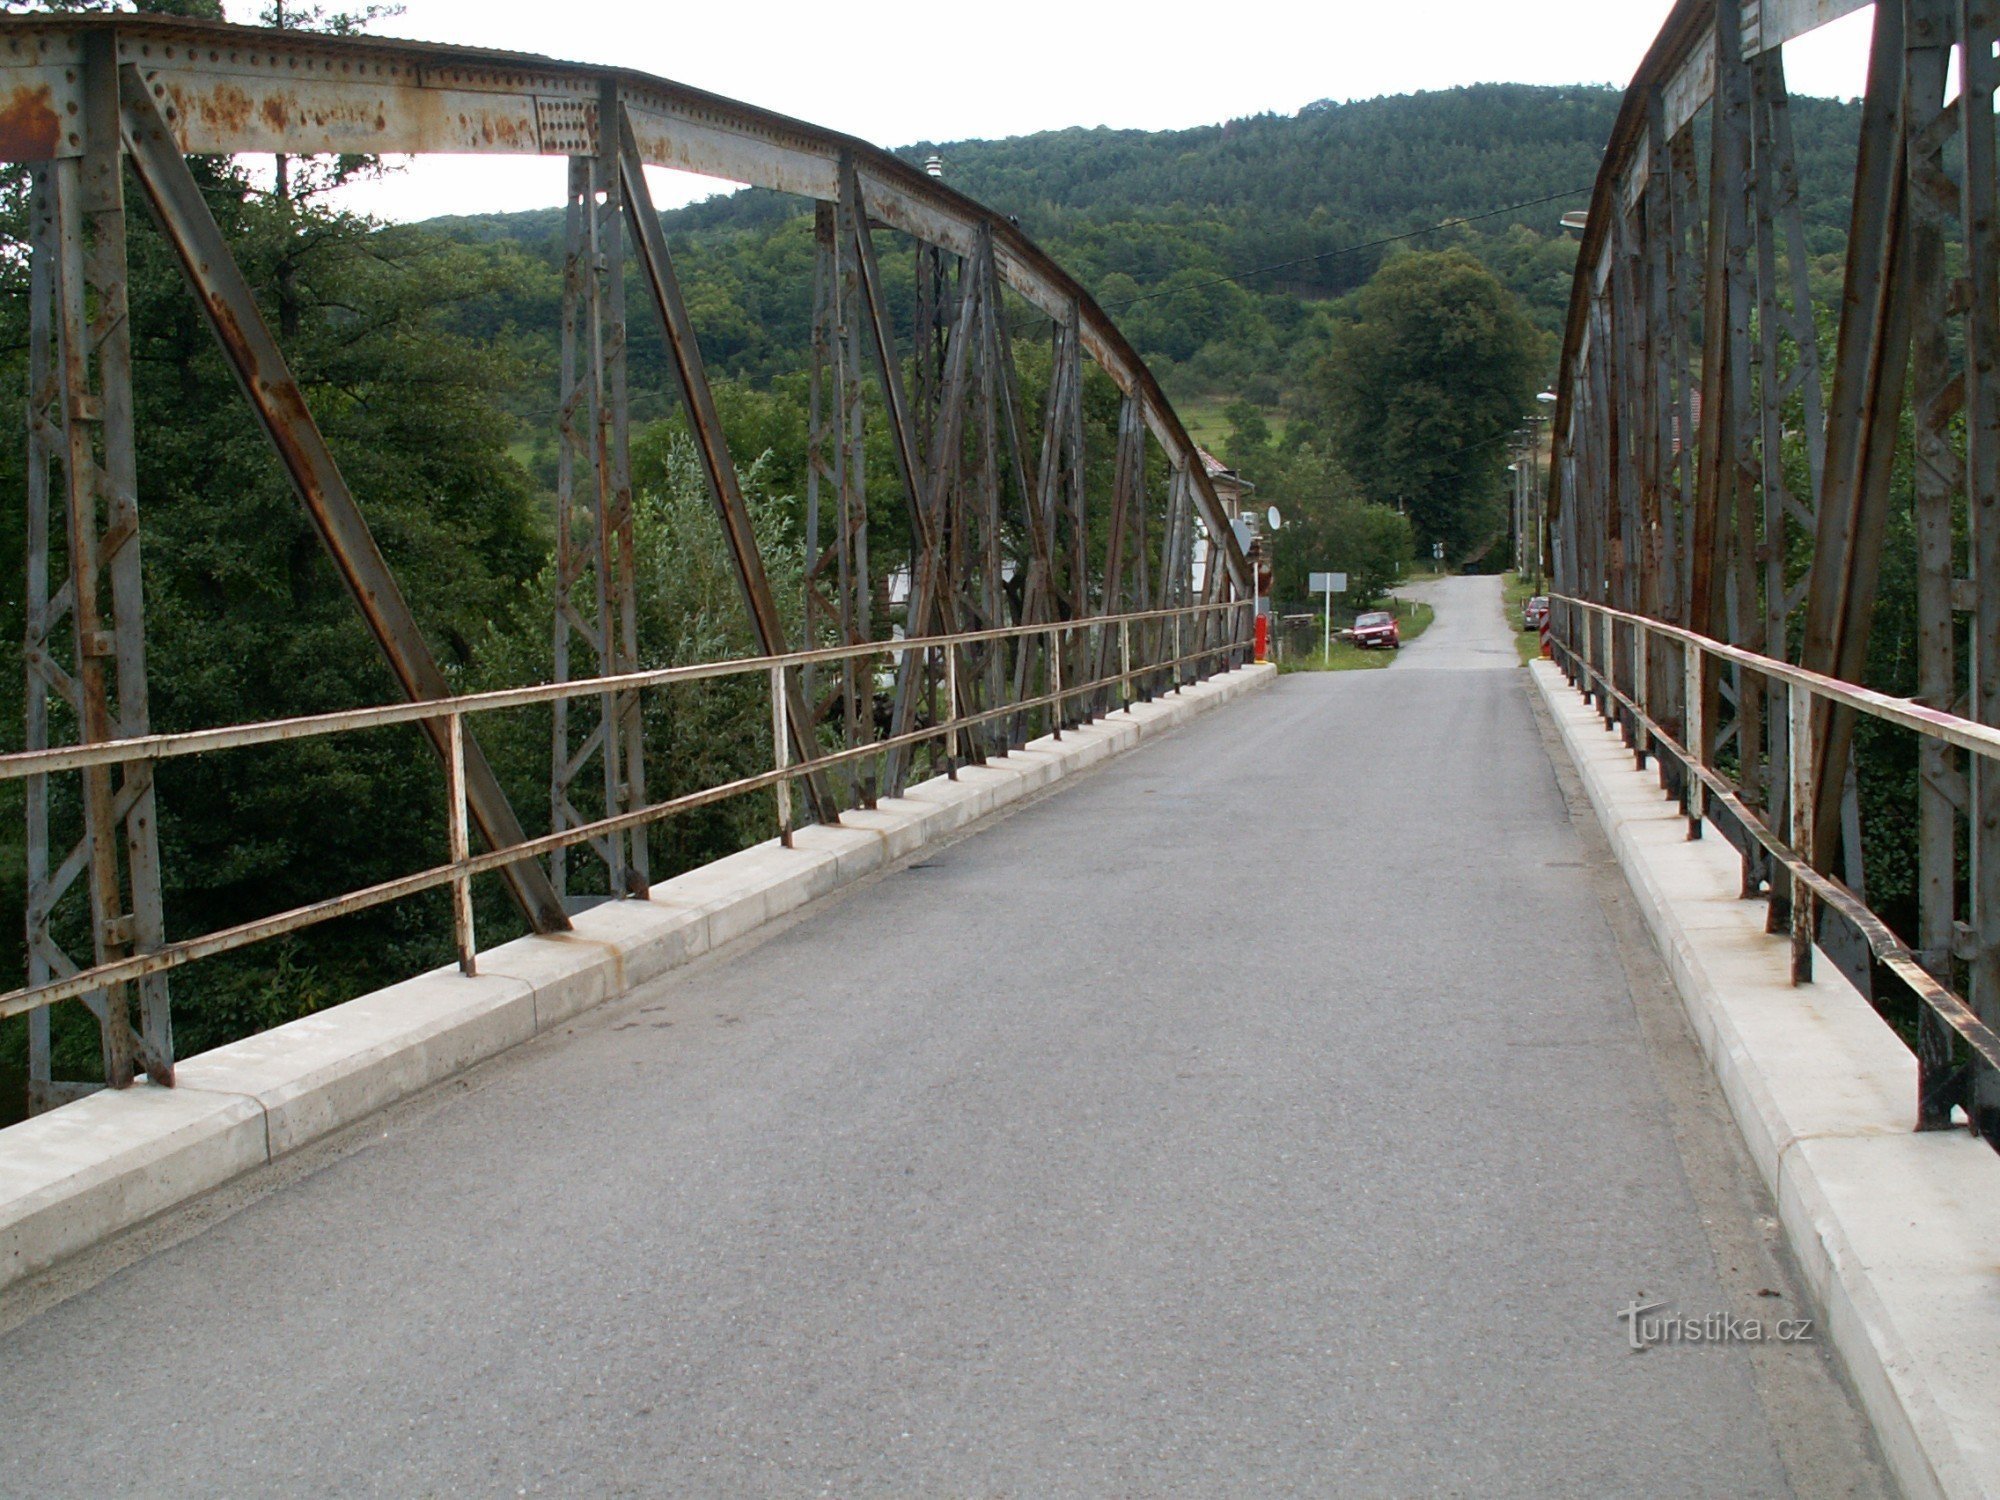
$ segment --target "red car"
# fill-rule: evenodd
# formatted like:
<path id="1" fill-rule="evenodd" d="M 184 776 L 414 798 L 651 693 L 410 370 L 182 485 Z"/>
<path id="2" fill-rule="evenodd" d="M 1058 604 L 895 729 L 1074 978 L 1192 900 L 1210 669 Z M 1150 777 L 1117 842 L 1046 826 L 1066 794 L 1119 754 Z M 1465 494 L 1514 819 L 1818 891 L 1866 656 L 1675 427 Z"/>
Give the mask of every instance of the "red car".
<path id="1" fill-rule="evenodd" d="M 1350 633 L 1350 638 L 1356 646 L 1365 649 L 1377 648 L 1400 649 L 1399 625 L 1393 614 L 1381 611 L 1363 613 L 1358 616 Z"/>

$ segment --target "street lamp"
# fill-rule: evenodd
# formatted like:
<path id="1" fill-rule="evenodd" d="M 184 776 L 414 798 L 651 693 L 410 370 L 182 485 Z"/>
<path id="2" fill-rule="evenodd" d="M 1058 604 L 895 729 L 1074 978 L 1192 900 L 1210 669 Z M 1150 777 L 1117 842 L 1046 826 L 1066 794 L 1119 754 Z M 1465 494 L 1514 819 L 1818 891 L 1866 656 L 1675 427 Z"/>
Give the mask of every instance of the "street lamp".
<path id="1" fill-rule="evenodd" d="M 1514 570 L 1517 576 L 1524 573 L 1526 488 L 1525 467 L 1520 461 L 1507 465 L 1507 471 L 1514 476 L 1512 483 L 1511 528 L 1513 547 Z"/>
<path id="2" fill-rule="evenodd" d="M 1526 493 L 1526 567 L 1532 592 L 1539 595 L 1543 588 L 1544 531 L 1545 527 L 1543 490 L 1539 464 L 1540 427 L 1551 420 L 1551 415 L 1530 413 L 1527 419 L 1530 438 L 1528 471 L 1523 476 L 1523 487 Z M 1537 393 L 1536 402 L 1544 409 L 1558 404 L 1559 398 L 1555 392 L 1547 390 Z M 1517 565 L 1517 572 L 1524 570 Z"/>

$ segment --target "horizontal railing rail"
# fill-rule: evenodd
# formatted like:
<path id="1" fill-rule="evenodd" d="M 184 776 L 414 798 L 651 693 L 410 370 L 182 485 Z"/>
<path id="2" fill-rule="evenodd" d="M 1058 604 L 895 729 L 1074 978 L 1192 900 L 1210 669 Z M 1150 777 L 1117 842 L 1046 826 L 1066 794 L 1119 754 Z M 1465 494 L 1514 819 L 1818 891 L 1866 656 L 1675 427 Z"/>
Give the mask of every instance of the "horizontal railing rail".
<path id="1" fill-rule="evenodd" d="M 778 837 L 792 842 L 791 783 L 804 777 L 931 741 L 942 741 L 947 776 L 956 778 L 967 732 L 984 724 L 1047 710 L 1052 735 L 1061 738 L 1067 705 L 1115 689 L 1129 707 L 1135 682 L 1169 682 L 1168 692 L 1213 674 L 1219 662 L 1248 650 L 1247 599 L 789 652 L 312 715 L 0 755 L 0 783 L 105 765 L 149 762 L 437 720 L 446 721 L 447 861 L 427 869 L 0 994 L 1 1020 L 432 890 L 450 887 L 459 966 L 474 975 L 477 947 L 470 896 L 471 880 L 513 864 L 743 795 L 773 790 Z M 772 705 L 773 763 L 771 769 L 482 853 L 471 853 L 464 771 L 465 717 L 614 692 L 626 692 L 753 674 L 767 678 Z M 806 667 L 902 656 L 914 652 L 941 655 L 945 713 L 913 730 L 803 759 L 791 759 L 785 676 Z M 959 713 L 959 654 L 964 648 L 1005 642 L 1048 643 L 1049 690 L 973 712 Z M 1108 669 L 1077 682 L 1064 682 L 1062 641 L 1077 632 L 1116 632 L 1117 652 Z M 1133 627 L 1154 627 L 1166 654 L 1132 650 Z M 1184 638 L 1192 626 L 1197 636 L 1191 649 Z"/>
<path id="2" fill-rule="evenodd" d="M 1793 983 L 1811 982 L 1817 903 L 1836 912 L 1855 928 L 1876 962 L 1988 1066 L 2000 1069 L 2000 1036 L 1845 883 L 1812 863 L 1814 716 L 1825 705 L 1837 705 L 2000 763 L 2000 730 L 1737 647 L 1675 625 L 1564 594 L 1552 594 L 1551 650 L 1567 676 L 1610 726 L 1620 726 L 1641 770 L 1650 756 L 1680 765 L 1684 780 L 1679 792 L 1691 839 L 1700 837 L 1703 819 L 1719 806 L 1775 865 L 1769 888 L 1772 931 L 1789 931 Z M 1781 833 L 1776 811 L 1757 808 L 1710 755 L 1702 723 L 1710 663 L 1726 663 L 1760 675 L 1784 700 L 1782 724 L 1774 711 L 1771 733 L 1782 738 L 1787 776 L 1769 797 L 1785 821 Z M 1927 1058 L 1919 1046 L 1919 1124 L 1941 1124 L 1924 1101 L 1948 1093 L 1948 1060 Z M 1656 682 L 1651 666 L 1656 641 L 1679 651 L 1678 682 Z M 1677 731 L 1659 710 L 1658 695 L 1677 692 L 1684 722 Z M 1746 891 L 1756 889 L 1745 845 Z M 1621 659 L 1632 690 L 1618 686 Z"/>

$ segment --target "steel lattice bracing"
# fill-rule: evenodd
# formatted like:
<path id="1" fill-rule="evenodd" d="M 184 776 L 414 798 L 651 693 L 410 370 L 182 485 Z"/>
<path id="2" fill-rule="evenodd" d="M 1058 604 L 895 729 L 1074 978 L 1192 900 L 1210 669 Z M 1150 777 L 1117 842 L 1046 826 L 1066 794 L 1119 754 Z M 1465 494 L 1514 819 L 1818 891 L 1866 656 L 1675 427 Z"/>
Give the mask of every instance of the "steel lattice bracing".
<path id="1" fill-rule="evenodd" d="M 2000 7 L 1991 0 L 1883 0 L 1876 7 L 1846 250 L 1832 346 L 1822 349 L 1812 299 L 1782 53 L 1784 43 L 1861 7 L 1859 0 L 1681 0 L 1631 85 L 1592 200 L 1566 331 L 1550 486 L 1550 546 L 1556 592 L 1858 685 L 1866 669 L 1899 453 L 1908 453 L 1916 553 L 1917 701 L 1992 726 L 1999 718 L 2000 664 L 2000 229 L 1995 222 L 1994 90 Z M 1852 705 L 1718 652 L 1593 611 L 1568 611 L 1570 666 L 1644 745 L 1641 707 L 1703 767 L 1724 766 L 1742 809 L 1769 829 L 1793 829 L 1820 874 L 1836 874 L 1866 919 Z M 1986 1026 L 2000 1022 L 2000 775 L 1942 736 L 1922 738 L 1915 824 L 1919 916 L 1910 943 L 1936 987 L 1965 990 Z M 1922 1125 L 1939 1126 L 1963 1103 L 1990 1136 L 2000 1130 L 2000 1088 L 1990 1067 L 1963 1068 L 1943 1001 L 1918 1005 Z M 1771 885 L 1772 926 L 1810 932 L 1813 912 L 1791 915 L 1800 883 L 1759 839 L 1742 837 L 1746 895 Z M 1679 783 L 1696 829 L 1710 799 L 1702 778 Z M 1786 719 L 1808 708 L 1796 741 Z"/>
<path id="2" fill-rule="evenodd" d="M 877 660 L 857 654 L 772 668 L 774 732 L 816 819 L 901 789 L 930 725 L 970 720 L 947 737 L 945 756 L 996 754 L 1106 697 L 1062 690 L 1115 670 L 1121 693 L 1169 687 L 1192 652 L 1230 650 L 1236 610 L 1172 618 L 1076 629 L 1068 622 L 1245 596 L 1248 570 L 1195 448 L 1150 374 L 1098 307 L 1009 221 L 865 143 L 656 78 L 511 54 L 150 18 L 97 16 L 0 21 L 0 160 L 29 163 L 34 185 L 28 463 L 27 749 L 128 739 L 148 732 L 129 342 L 126 324 L 123 183 L 129 168 L 309 518 L 407 698 L 441 700 L 451 693 L 184 158 L 226 153 L 505 153 L 564 156 L 570 163 L 562 311 L 553 659 L 558 684 L 633 673 L 640 662 L 626 347 L 631 302 L 655 319 L 760 652 L 869 647 L 887 632 L 881 551 L 871 557 L 864 441 L 871 421 L 885 425 L 913 540 L 902 629 L 913 638 L 965 631 L 969 639 L 881 654 L 894 683 L 877 712 Z M 803 641 L 788 641 L 643 168 L 686 169 L 817 199 Z M 28 784 L 28 982 L 83 999 L 99 1017 L 109 1082 L 172 1081 L 166 944 L 151 766 L 103 759 L 82 766 L 79 827 L 60 827 L 45 775 Z M 592 851 L 613 895 L 647 891 L 645 744 L 640 686 L 610 685 L 551 697 L 549 829 L 532 857 L 487 856 L 535 930 L 561 929 L 575 892 L 570 847 Z M 415 719 L 447 766 L 455 863 L 475 830 L 493 852 L 528 839 L 461 715 Z M 1093 527 L 1085 481 L 1084 361 L 1096 363 L 1122 396 L 1108 524 Z M 1053 357 L 1037 446 L 1014 354 L 1022 309 L 1046 325 Z M 887 284 L 891 240 L 914 248 L 917 317 L 899 328 Z M 94 954 L 67 956 L 50 935 L 58 902 L 89 902 Z M 68 1096 L 48 1075 L 47 1009 L 28 1006 L 37 1108 Z M 474 965 L 467 878 L 452 881 L 462 964 Z M 69 976 L 110 963 L 139 976 L 93 992 Z M 848 753 L 831 773 L 815 764 L 828 719 Z M 1215 558 L 1194 601 L 1197 530 Z M 1148 491 L 1149 455 L 1164 456 L 1165 493 Z M 779 782 L 780 823 L 789 838 L 789 781 Z"/>

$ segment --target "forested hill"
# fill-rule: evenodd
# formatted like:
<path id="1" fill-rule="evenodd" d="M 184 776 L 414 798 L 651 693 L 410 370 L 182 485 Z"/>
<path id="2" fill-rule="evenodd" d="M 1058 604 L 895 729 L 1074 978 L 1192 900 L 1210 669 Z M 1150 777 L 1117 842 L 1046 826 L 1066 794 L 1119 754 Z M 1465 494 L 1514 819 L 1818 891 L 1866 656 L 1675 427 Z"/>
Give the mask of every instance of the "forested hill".
<path id="1" fill-rule="evenodd" d="M 1108 224 L 1175 225 L 1233 266 L 1293 260 L 1391 232 L 1537 197 L 1588 189 L 1619 103 L 1610 89 L 1488 85 L 1345 104 L 1318 102 L 1291 116 L 1269 114 L 1176 132 L 1074 128 L 994 141 L 921 142 L 897 152 L 915 162 L 939 153 L 953 185 L 1019 220 L 1030 234 L 1045 241 L 1090 240 L 1089 229 Z M 697 205 L 675 216 L 685 228 L 735 228 L 771 221 L 778 195 L 747 192 Z M 1367 278 L 1351 257 L 1309 265 L 1260 282 L 1260 289 L 1339 295 Z M 1556 215 L 1535 208 L 1494 222 L 1550 228 Z M 1141 275 L 1161 269 L 1161 261 L 1138 255 L 1103 268 Z"/>
<path id="2" fill-rule="evenodd" d="M 915 163 L 939 153 L 949 182 L 1011 216 L 1073 271 L 1114 315 L 1180 399 L 1228 392 L 1274 409 L 1322 347 L 1328 302 L 1362 286 L 1393 248 L 1373 242 L 1417 232 L 1420 249 L 1457 244 L 1474 251 L 1523 301 L 1537 326 L 1552 337 L 1565 307 L 1574 248 L 1557 225 L 1563 209 L 1583 207 L 1620 101 L 1614 89 L 1497 84 L 1307 108 L 1174 132 L 1072 128 L 995 141 L 919 142 L 898 152 Z M 758 382 L 800 367 L 809 295 L 809 209 L 800 199 L 749 189 L 666 214 L 691 298 L 704 310 L 703 343 L 721 371 Z M 1794 111 L 1805 196 L 1821 253 L 1837 254 L 1845 224 L 1839 205 L 1857 128 L 1853 105 L 1801 98 Z M 548 266 L 560 255 L 561 211 L 438 220 L 432 226 L 471 242 L 511 241 Z M 1216 278 L 1285 262 L 1303 263 L 1217 285 Z M 1555 201 L 1473 219 L 1554 194 Z"/>

